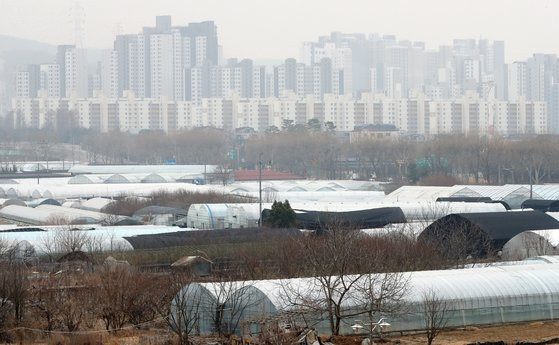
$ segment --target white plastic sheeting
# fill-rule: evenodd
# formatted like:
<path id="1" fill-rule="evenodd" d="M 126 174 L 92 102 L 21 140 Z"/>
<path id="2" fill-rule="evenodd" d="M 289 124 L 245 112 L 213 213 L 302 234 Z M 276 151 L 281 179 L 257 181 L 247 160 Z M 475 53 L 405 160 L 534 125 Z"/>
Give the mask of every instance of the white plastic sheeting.
<path id="1" fill-rule="evenodd" d="M 117 226 L 119 227 L 93 225 L 83 226 L 72 226 L 71 230 L 64 226 L 46 226 L 32 227 L 40 231 L 24 231 L 30 229 L 30 227 L 11 225 L 0 225 L 0 240 L 4 241 L 8 244 L 15 244 L 26 240 L 35 250 L 39 255 L 53 250 L 50 248 L 46 248 L 52 245 L 58 234 L 63 231 L 80 231 L 80 237 L 84 239 L 84 251 L 110 251 L 133 250 L 132 245 L 123 237 L 131 237 L 143 235 L 150 235 L 183 231 L 189 231 L 185 228 L 153 226 Z"/>
<path id="2" fill-rule="evenodd" d="M 401 208 L 408 222 L 419 221 L 433 221 L 444 216 L 455 213 L 474 213 L 497 212 L 503 212 L 507 210 L 501 203 L 481 203 L 459 202 L 423 202 L 397 202 L 390 204 L 386 203 L 387 206 L 390 205 Z"/>
<path id="3" fill-rule="evenodd" d="M 437 198 L 442 197 L 448 197 L 460 189 L 459 187 L 449 187 L 427 186 L 402 186 L 396 190 L 386 196 L 386 202 L 415 201 L 421 200 L 426 201 L 436 201 Z"/>
<path id="4" fill-rule="evenodd" d="M 520 208 L 522 202 L 530 198 L 530 191 L 529 186 L 517 185 L 491 186 L 477 185 L 457 185 L 452 188 L 459 188 L 459 190 L 449 196 L 458 197 L 463 196 L 488 197 L 494 200 L 507 202 L 511 208 L 516 209 Z M 543 198 L 532 189 L 532 199 L 541 199 Z"/>
<path id="5" fill-rule="evenodd" d="M 529 186 L 519 185 L 487 186 L 488 185 L 457 185 L 449 187 L 419 186 L 403 186 L 386 196 L 386 201 L 394 202 L 410 200 L 421 200 L 434 201 L 440 197 L 488 197 L 496 201 L 503 201 L 510 205 L 511 208 L 520 208 L 521 203 L 525 200 L 530 198 L 530 193 Z M 542 199 L 542 196 L 537 193 L 536 188 L 533 188 L 532 195 L 532 199 Z"/>
<path id="6" fill-rule="evenodd" d="M 40 199 L 35 199 L 28 202 L 25 204 L 29 207 L 36 207 L 44 204 L 48 204 L 52 205 L 61 206 L 59 202 L 53 199 L 47 198 L 42 198 Z"/>
<path id="7" fill-rule="evenodd" d="M 69 179 L 67 183 L 70 184 L 92 184 L 103 183 L 108 176 L 106 175 L 87 175 L 83 174 L 85 175 L 77 175 Z"/>
<path id="8" fill-rule="evenodd" d="M 284 192 L 262 192 L 262 198 L 264 202 L 283 201 L 288 200 L 291 202 L 327 202 L 344 203 L 367 202 L 382 202 L 385 198 L 384 192 L 374 191 L 312 191 L 308 192 L 302 191 L 288 191 Z M 246 192 L 238 191 L 233 193 L 243 196 L 247 196 L 258 200 L 259 196 L 258 191 L 254 192 Z"/>
<path id="9" fill-rule="evenodd" d="M 559 311 L 559 263 L 539 263 L 519 265 L 505 265 L 475 268 L 435 271 L 427 271 L 403 273 L 403 277 L 409 281 L 409 291 L 403 298 L 410 306 L 408 311 L 402 315 L 382 315 L 389 318 L 392 330 L 401 331 L 424 329 L 424 315 L 421 309 L 427 291 L 435 292 L 436 298 L 446 302 L 448 306 L 445 316 L 448 320 L 447 326 L 452 327 L 486 324 L 495 324 L 539 320 L 554 319 Z M 237 283 L 231 283 L 231 287 L 237 284 L 249 285 L 263 293 L 274 307 L 268 309 L 269 316 L 277 312 L 289 312 L 298 308 L 293 306 L 299 302 L 304 303 L 304 299 L 321 298 L 320 293 L 322 289 L 314 278 L 298 278 L 300 279 L 271 280 Z M 342 309 L 349 314 L 359 311 L 361 298 L 354 289 L 347 293 L 347 297 L 342 304 Z M 350 327 L 354 320 L 355 316 L 342 322 L 341 332 L 347 334 L 353 333 Z M 326 317 L 315 327 L 322 332 L 328 332 L 328 323 Z M 217 283 L 199 284 L 209 291 L 216 288 Z M 260 315 L 260 319 L 266 315 Z"/>
<path id="10" fill-rule="evenodd" d="M 42 194 L 42 198 L 53 198 L 58 200 L 69 199 L 87 199 L 95 197 L 99 197 L 112 198 L 124 195 L 133 196 L 148 196 L 157 191 L 175 192 L 181 190 L 206 192 L 209 191 L 221 191 L 221 186 L 201 186 L 188 183 L 164 183 L 160 184 L 156 183 L 130 183 L 128 184 L 86 184 L 80 185 L 76 184 L 47 186 L 39 185 L 11 185 L 10 189 L 5 189 L 6 193 L 5 198 L 13 198 L 32 199 L 32 194 L 35 189 Z M 0 187 L 5 188 L 6 184 Z"/>
<path id="11" fill-rule="evenodd" d="M 187 216 L 188 227 L 202 229 L 218 229 L 226 227 L 226 218 L 229 208 L 228 204 L 191 204 L 188 211 Z"/>
<path id="12" fill-rule="evenodd" d="M 217 166 L 213 165 L 75 165 L 68 171 L 74 175 L 81 174 L 134 174 L 167 173 L 177 173 L 186 175 L 189 174 L 203 174 L 204 172 L 209 173 L 213 172 Z"/>
<path id="13" fill-rule="evenodd" d="M 559 212 L 546 212 L 546 214 L 552 217 L 557 220 L 559 220 Z"/>
<path id="14" fill-rule="evenodd" d="M 540 196 L 542 199 L 549 200 L 559 200 L 559 184 L 547 184 L 543 185 L 534 185 L 532 186 L 533 190 L 533 192 Z M 524 185 L 522 186 L 528 189 L 531 187 L 528 185 Z"/>
<path id="15" fill-rule="evenodd" d="M 90 184 L 113 183 L 174 183 L 178 181 L 188 181 L 197 178 L 202 178 L 204 174 L 196 173 L 187 174 L 181 173 L 144 173 L 142 174 L 89 174 L 77 175 L 69 179 L 67 183 L 70 184 Z"/>
<path id="16" fill-rule="evenodd" d="M 52 205 L 41 205 L 34 208 L 15 205 L 10 205 L 0 209 L 0 217 L 10 220 L 20 222 L 25 224 L 40 225 L 52 224 L 59 222 L 73 222 L 81 218 L 100 222 L 106 219 L 109 215 L 102 213 Z M 115 216 L 115 220 L 121 220 L 127 217 Z"/>
<path id="17" fill-rule="evenodd" d="M 103 181 L 103 183 L 108 184 L 116 184 L 135 183 L 141 183 L 141 178 L 135 175 L 114 174 Z"/>
<path id="18" fill-rule="evenodd" d="M 82 200 L 68 199 L 62 203 L 62 206 L 65 207 L 80 208 L 82 202 L 80 201 Z"/>
<path id="19" fill-rule="evenodd" d="M 72 165 L 72 163 L 67 161 L 29 161 L 25 162 L 15 162 L 16 167 L 21 171 L 26 172 L 32 172 L 37 171 L 37 167 L 39 166 L 39 169 L 46 169 L 47 167 L 51 170 L 65 170 L 69 169 Z"/>
<path id="20" fill-rule="evenodd" d="M 0 211 L 0 218 L 3 218 L 12 221 L 20 222 L 25 224 L 38 225 L 43 225 L 48 223 L 54 221 L 53 217 L 53 213 L 48 210 L 39 208 L 31 208 L 26 206 L 12 205 L 3 207 Z"/>
<path id="21" fill-rule="evenodd" d="M 262 181 L 262 189 L 272 192 L 303 192 L 326 191 L 382 191 L 382 184 L 377 182 L 346 180 L 291 180 L 287 181 L 281 180 L 276 181 Z M 228 186 L 228 190 L 235 193 L 243 192 L 246 193 L 253 193 L 259 191 L 259 182 L 237 182 Z"/>
<path id="22" fill-rule="evenodd" d="M 360 229 L 364 233 L 373 236 L 390 236 L 392 235 L 405 236 L 411 239 L 416 239 L 426 227 L 431 224 L 428 222 L 407 222 L 409 223 L 390 224 L 385 226 L 381 228 L 365 229 Z"/>
<path id="23" fill-rule="evenodd" d="M 242 329 L 253 334 L 261 333 L 261 325 L 253 321 L 261 319 L 262 315 L 272 315 L 276 313 L 275 305 L 264 293 L 249 282 L 231 282 L 233 283 L 215 284 L 191 283 L 186 285 L 178 292 L 171 305 L 170 312 L 171 327 L 177 328 L 175 322 L 179 322 L 181 318 L 177 317 L 177 307 L 185 314 L 196 314 L 196 320 L 194 326 L 200 335 L 209 335 L 215 332 L 214 315 L 220 308 L 223 316 L 221 328 L 235 334 L 241 334 Z M 245 325 L 251 328 L 246 330 Z"/>
<path id="24" fill-rule="evenodd" d="M 100 212 L 107 206 L 115 202 L 116 201 L 112 199 L 102 198 L 92 198 L 90 199 L 85 201 L 80 204 L 76 207 L 75 208 L 92 211 L 99 212 Z"/>
<path id="25" fill-rule="evenodd" d="M 555 255 L 559 254 L 559 229 L 553 229 L 551 230 L 532 230 L 523 232 L 515 236 L 505 243 L 502 250 L 502 258 L 509 260 L 516 260 L 545 255 Z"/>
<path id="26" fill-rule="evenodd" d="M 27 205 L 24 201 L 19 199 L 12 198 L 10 199 L 5 199 L 5 200 L 2 206 L 5 207 L 10 205 L 27 206 Z"/>
<path id="27" fill-rule="evenodd" d="M 28 185 L 32 185 L 53 186 L 66 185 L 70 179 L 69 177 L 49 177 L 47 178 L 39 178 L 39 181 L 35 178 L 16 179 L 14 180 L 18 183 L 16 184 Z"/>

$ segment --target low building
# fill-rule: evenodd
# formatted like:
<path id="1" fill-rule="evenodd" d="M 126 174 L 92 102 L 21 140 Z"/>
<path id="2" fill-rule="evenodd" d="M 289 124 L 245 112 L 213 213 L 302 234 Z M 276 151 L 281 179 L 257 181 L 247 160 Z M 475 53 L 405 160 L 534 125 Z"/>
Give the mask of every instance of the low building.
<path id="1" fill-rule="evenodd" d="M 391 124 L 371 124 L 367 125 L 361 126 L 349 133 L 349 139 L 350 143 L 354 143 L 359 141 L 368 140 L 374 140 L 389 139 L 394 140 L 400 138 L 400 132 L 396 126 Z"/>

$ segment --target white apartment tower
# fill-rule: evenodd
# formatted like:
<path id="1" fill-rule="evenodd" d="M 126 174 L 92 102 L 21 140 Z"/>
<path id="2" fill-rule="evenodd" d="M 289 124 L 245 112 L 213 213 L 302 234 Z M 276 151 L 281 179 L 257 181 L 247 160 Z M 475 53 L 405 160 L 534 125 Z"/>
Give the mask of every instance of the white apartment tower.
<path id="1" fill-rule="evenodd" d="M 86 50 L 77 48 L 71 48 L 65 51 L 65 95 L 70 98 L 73 97 L 84 98 L 88 96 L 88 84 L 87 61 L 87 55 Z"/>
<path id="2" fill-rule="evenodd" d="M 515 62 L 507 65 L 507 99 L 510 101 L 517 101 L 519 98 L 527 96 L 527 77 L 526 62 Z"/>
<path id="3" fill-rule="evenodd" d="M 174 85 L 173 74 L 174 68 L 173 59 L 174 55 L 173 44 L 173 34 L 152 34 L 150 37 L 150 67 L 151 97 L 154 98 L 158 98 L 162 96 L 167 96 L 172 98 L 174 95 Z"/>
<path id="4" fill-rule="evenodd" d="M 119 96 L 118 87 L 118 54 L 116 50 L 111 50 L 105 52 L 103 56 L 103 62 L 102 60 L 100 75 L 101 73 L 101 87 L 104 95 L 110 98 L 116 98 Z"/>
<path id="5" fill-rule="evenodd" d="M 40 78 L 40 89 L 44 91 L 48 97 L 53 98 L 60 98 L 60 65 L 52 63 L 54 64 L 42 64 L 39 66 Z"/>
<path id="6" fill-rule="evenodd" d="M 16 75 L 16 97 L 21 98 L 26 98 L 30 97 L 30 73 L 27 71 L 18 71 Z"/>
<path id="7" fill-rule="evenodd" d="M 195 49 L 196 54 L 195 59 L 196 66 L 200 66 L 201 65 L 205 62 L 207 55 L 207 38 L 204 36 L 196 36 L 195 39 Z"/>
<path id="8" fill-rule="evenodd" d="M 146 91 L 146 66 L 145 35 L 139 34 L 134 37 L 128 45 L 127 49 L 128 51 L 128 60 L 126 66 L 128 70 L 128 81 L 129 89 L 133 91 L 136 97 L 143 98 L 147 96 Z"/>

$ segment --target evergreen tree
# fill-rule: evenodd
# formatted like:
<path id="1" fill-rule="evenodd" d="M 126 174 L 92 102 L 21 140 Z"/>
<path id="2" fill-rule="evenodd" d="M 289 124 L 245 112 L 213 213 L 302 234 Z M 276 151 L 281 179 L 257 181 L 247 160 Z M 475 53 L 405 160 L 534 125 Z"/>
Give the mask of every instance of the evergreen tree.
<path id="1" fill-rule="evenodd" d="M 285 228 L 294 227 L 296 224 L 296 218 L 295 213 L 287 200 L 284 202 L 279 201 L 274 201 L 271 209 L 266 219 L 265 220 L 265 224 L 270 227 L 277 228 Z"/>

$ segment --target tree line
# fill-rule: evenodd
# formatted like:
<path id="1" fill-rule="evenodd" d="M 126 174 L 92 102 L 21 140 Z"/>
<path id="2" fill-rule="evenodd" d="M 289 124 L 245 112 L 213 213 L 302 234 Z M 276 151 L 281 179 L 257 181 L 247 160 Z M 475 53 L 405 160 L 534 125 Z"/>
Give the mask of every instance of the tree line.
<path id="1" fill-rule="evenodd" d="M 11 162 L 25 160 L 70 160 L 68 149 L 64 150 L 64 144 L 75 144 L 88 153 L 87 159 L 90 163 L 103 164 L 162 164 L 167 160 L 174 160 L 179 164 L 212 164 L 222 166 L 224 171 L 237 168 L 252 169 L 257 168 L 260 159 L 265 167 L 291 173 L 309 178 L 342 179 L 352 178 L 409 183 L 417 183 L 430 178 L 433 184 L 438 182 L 431 177 L 452 176 L 452 180 L 438 178 L 438 181 L 487 184 L 522 183 L 544 183 L 556 181 L 559 176 L 559 137 L 551 135 L 515 137 L 487 136 L 454 134 L 437 136 L 426 140 L 403 136 L 393 139 L 366 139 L 350 142 L 347 134 L 335 131 L 332 124 L 311 119 L 305 126 L 285 119 L 282 128 L 272 127 L 263 133 L 257 133 L 247 128 L 232 133 L 216 128 L 196 128 L 169 132 L 145 130 L 135 134 L 119 131 L 104 133 L 72 127 L 71 122 L 59 126 L 42 129 L 17 129 L 0 126 L 0 164 L 12 168 Z"/>

